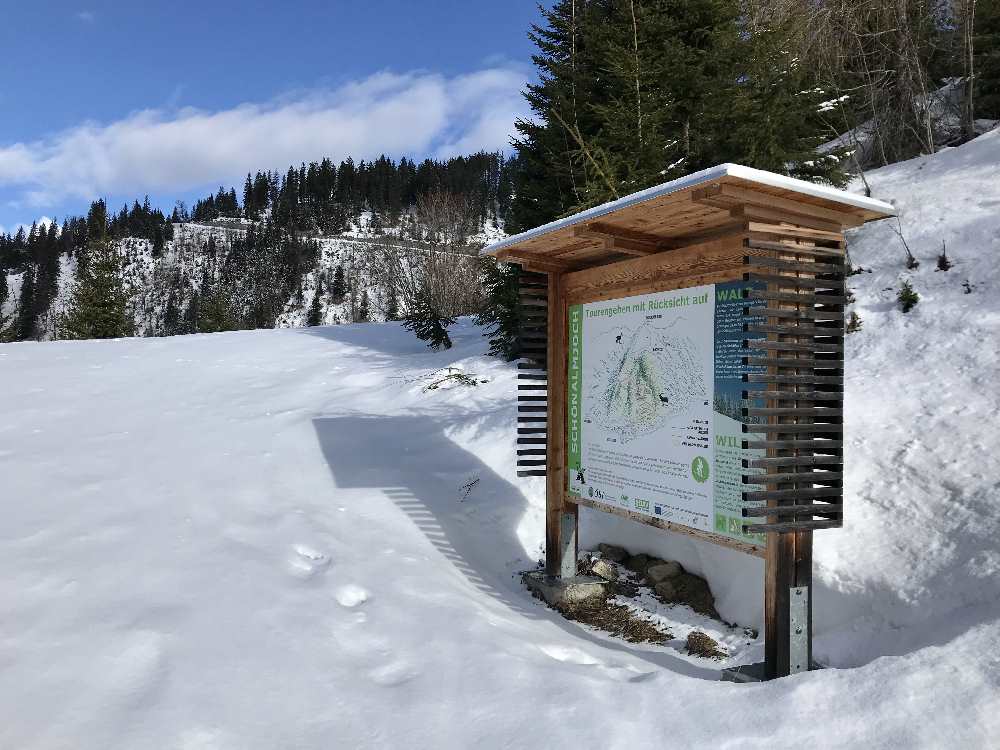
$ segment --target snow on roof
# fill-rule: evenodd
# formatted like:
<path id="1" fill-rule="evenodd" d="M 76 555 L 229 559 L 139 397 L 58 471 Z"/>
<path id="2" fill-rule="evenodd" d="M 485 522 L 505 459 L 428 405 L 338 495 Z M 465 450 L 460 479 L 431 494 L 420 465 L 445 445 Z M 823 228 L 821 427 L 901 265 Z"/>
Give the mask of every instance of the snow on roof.
<path id="1" fill-rule="evenodd" d="M 484 255 L 491 255 L 500 250 L 572 225 L 592 220 L 658 197 L 690 188 L 725 177 L 732 177 L 774 188 L 791 191 L 855 208 L 890 216 L 895 215 L 895 208 L 889 203 L 831 187 L 737 164 L 724 163 L 623 197 L 564 218 L 559 219 L 488 245 L 480 253 Z"/>

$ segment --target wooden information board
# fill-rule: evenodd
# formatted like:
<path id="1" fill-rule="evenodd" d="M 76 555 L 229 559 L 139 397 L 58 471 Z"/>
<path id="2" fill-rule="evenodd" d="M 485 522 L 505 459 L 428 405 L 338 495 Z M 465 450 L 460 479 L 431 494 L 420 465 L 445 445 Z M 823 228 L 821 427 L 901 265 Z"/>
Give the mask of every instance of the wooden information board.
<path id="1" fill-rule="evenodd" d="M 577 513 L 582 505 L 765 558 L 765 671 L 768 678 L 808 669 L 811 663 L 811 567 L 813 531 L 843 526 L 843 370 L 847 264 L 843 229 L 892 214 L 888 204 L 733 165 L 725 165 L 506 240 L 485 252 L 521 265 L 521 357 L 518 390 L 518 474 L 547 478 L 546 569 L 551 576 L 575 576 Z"/>

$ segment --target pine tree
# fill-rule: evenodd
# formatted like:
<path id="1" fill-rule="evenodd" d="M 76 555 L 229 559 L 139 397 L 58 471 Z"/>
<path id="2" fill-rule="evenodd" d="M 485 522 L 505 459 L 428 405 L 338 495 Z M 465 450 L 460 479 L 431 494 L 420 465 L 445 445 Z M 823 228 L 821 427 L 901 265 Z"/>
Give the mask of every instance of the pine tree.
<path id="1" fill-rule="evenodd" d="M 161 257 L 163 255 L 164 247 L 164 234 L 162 225 L 159 224 L 155 226 L 152 247 L 152 257 L 157 258 Z"/>
<path id="2" fill-rule="evenodd" d="M 106 241 L 89 243 L 86 263 L 79 265 L 69 310 L 60 325 L 60 337 L 70 339 L 101 339 L 126 337 L 134 334 L 134 323 L 129 313 L 127 297 L 122 283 L 120 262 L 117 252 Z"/>
<path id="3" fill-rule="evenodd" d="M 89 210 L 86 224 L 87 228 L 86 236 L 88 242 L 99 243 L 104 242 L 107 238 L 108 231 L 107 212 L 107 207 L 103 198 L 93 202 Z"/>
<path id="4" fill-rule="evenodd" d="M 336 304 L 342 303 L 347 293 L 347 288 L 343 266 L 338 265 L 335 270 L 334 279 L 330 287 L 330 291 L 331 301 Z"/>
<path id="5" fill-rule="evenodd" d="M 164 312 L 162 336 L 171 336 L 176 335 L 181 332 L 181 316 L 174 293 L 171 291 L 168 296 L 166 307 Z"/>
<path id="6" fill-rule="evenodd" d="M 186 334 L 196 333 L 198 331 L 199 309 L 199 294 L 195 290 L 192 294 L 187 306 L 186 305 L 182 319 L 180 332 Z"/>
<path id="7" fill-rule="evenodd" d="M 913 309 L 919 301 L 919 294 L 913 288 L 909 281 L 903 281 L 897 296 L 902 312 L 907 313 Z"/>
<path id="8" fill-rule="evenodd" d="M 322 280 L 319 280 L 308 312 L 306 324 L 311 327 L 320 325 L 322 322 L 322 317 L 323 313 L 322 306 L 323 289 Z"/>
<path id="9" fill-rule="evenodd" d="M 399 304 L 395 284 L 389 284 L 386 296 L 385 317 L 386 321 L 395 321 L 399 319 Z"/>
<path id="10" fill-rule="evenodd" d="M 25 270 L 22 276 L 17 315 L 15 326 L 15 340 L 22 341 L 32 339 L 35 335 L 37 307 L 35 297 L 35 269 L 30 264 Z"/>
<path id="11" fill-rule="evenodd" d="M 193 306 L 196 311 L 198 332 L 208 333 L 237 330 L 241 327 L 233 311 L 233 304 L 229 294 L 222 284 L 211 284 L 207 286 L 203 283 L 201 292 L 198 296 L 197 303 Z"/>
<path id="12" fill-rule="evenodd" d="M 358 304 L 355 322 L 367 322 L 370 320 L 369 305 L 369 299 L 367 291 L 362 291 Z"/>
<path id="13" fill-rule="evenodd" d="M 975 8 L 975 21 L 973 67 L 975 86 L 973 104 L 974 114 L 976 118 L 1000 119 L 1000 0 L 977 0 Z"/>
<path id="14" fill-rule="evenodd" d="M 483 309 L 476 317 L 476 324 L 485 327 L 483 335 L 489 337 L 489 353 L 509 361 L 517 356 L 519 328 L 518 300 L 519 278 L 519 268 L 515 265 L 509 265 L 494 262 L 490 259 L 483 264 L 483 287 L 485 302 Z"/>
<path id="15" fill-rule="evenodd" d="M 595 2 L 582 0 L 558 0 L 550 10 L 542 9 L 545 25 L 533 25 L 529 37 L 539 50 L 533 58 L 540 81 L 526 85 L 525 97 L 534 114 L 533 118 L 516 121 L 514 145 L 518 153 L 514 195 L 507 231 L 518 231 L 542 224 L 569 212 L 575 207 L 596 202 L 586 191 L 597 175 L 592 160 L 573 158 L 579 147 L 573 136 L 589 137 L 599 129 L 598 121 L 588 103 L 608 101 L 609 95 L 601 86 L 608 78 L 600 72 L 601 61 L 596 50 L 598 43 L 592 33 L 609 22 L 609 11 Z"/>
<path id="16" fill-rule="evenodd" d="M 534 27 L 530 37 L 539 50 L 533 58 L 540 82 L 527 85 L 525 96 L 535 115 L 530 122 L 517 121 L 515 187 L 508 231 L 517 231 L 719 163 L 733 161 L 809 179 L 844 182 L 840 154 L 820 155 L 815 149 L 832 136 L 818 106 L 830 96 L 814 83 L 814 72 L 796 58 L 794 41 L 801 28 L 777 11 L 752 9 L 735 0 L 562 0 L 544 14 L 545 26 Z"/>
<path id="17" fill-rule="evenodd" d="M 434 350 L 452 348 L 452 342 L 447 330 L 448 326 L 454 324 L 455 320 L 440 313 L 435 307 L 429 295 L 423 289 L 415 297 L 412 308 L 405 313 L 403 326 L 414 332 L 418 339 L 428 342 L 429 347 Z"/>
<path id="18" fill-rule="evenodd" d="M 9 289 L 6 268 L 0 263 L 0 311 L 1 313 L 9 294 Z"/>
<path id="19" fill-rule="evenodd" d="M 12 320 L 12 316 L 3 312 L 7 300 L 9 296 L 9 289 L 6 269 L 0 262 L 0 342 L 5 342 L 13 339 L 14 335 L 11 324 Z"/>

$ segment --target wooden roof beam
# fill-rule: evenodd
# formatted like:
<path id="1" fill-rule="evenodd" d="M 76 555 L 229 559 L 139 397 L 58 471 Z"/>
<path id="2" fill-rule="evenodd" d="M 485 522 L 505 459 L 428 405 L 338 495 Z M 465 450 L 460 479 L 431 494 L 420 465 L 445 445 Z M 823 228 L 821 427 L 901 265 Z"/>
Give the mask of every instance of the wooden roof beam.
<path id="1" fill-rule="evenodd" d="M 738 205 L 747 205 L 773 211 L 780 211 L 790 214 L 787 220 L 794 223 L 796 216 L 810 218 L 839 225 L 843 228 L 861 226 L 865 219 L 854 214 L 798 201 L 767 193 L 759 192 L 728 183 L 718 183 L 692 192 L 692 200 L 719 208 L 732 208 Z"/>
<path id="2" fill-rule="evenodd" d="M 754 205 L 745 204 L 734 206 L 730 209 L 730 214 L 735 218 L 741 218 L 751 221 L 776 225 L 785 225 L 789 224 L 800 227 L 816 230 L 839 233 L 843 231 L 843 226 L 838 222 L 828 221 L 804 216 L 792 215 L 780 209 L 776 210 Z"/>
<path id="3" fill-rule="evenodd" d="M 640 257 L 657 253 L 675 246 L 673 242 L 659 236 L 625 228 L 602 222 L 592 222 L 572 228 L 574 236 L 585 238 L 602 239 L 607 250 Z"/>
<path id="4" fill-rule="evenodd" d="M 498 252 L 496 256 L 498 260 L 505 262 L 519 263 L 526 270 L 542 273 L 564 273 L 573 269 L 572 264 L 543 256 L 520 251 L 515 248 L 508 248 Z"/>

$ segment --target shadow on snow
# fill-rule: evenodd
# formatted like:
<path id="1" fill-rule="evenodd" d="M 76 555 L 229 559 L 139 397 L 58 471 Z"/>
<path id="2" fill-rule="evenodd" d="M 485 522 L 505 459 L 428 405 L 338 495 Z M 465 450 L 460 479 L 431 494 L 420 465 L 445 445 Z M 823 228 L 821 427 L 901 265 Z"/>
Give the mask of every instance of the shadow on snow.
<path id="1" fill-rule="evenodd" d="M 339 488 L 378 490 L 400 508 L 433 545 L 479 591 L 495 599 L 519 615 L 531 619 L 546 619 L 575 638 L 582 638 L 609 649 L 625 652 L 672 671 L 704 679 L 718 679 L 718 670 L 698 666 L 662 650 L 635 647 L 621 640 L 606 638 L 566 620 L 534 600 L 520 582 L 519 571 L 533 567 L 515 531 L 529 504 L 518 488 L 500 476 L 471 453 L 454 444 L 445 434 L 452 421 L 428 416 L 352 416 L 315 418 L 314 425 L 321 449 Z M 463 501 L 462 485 L 478 477 L 479 482 Z"/>

